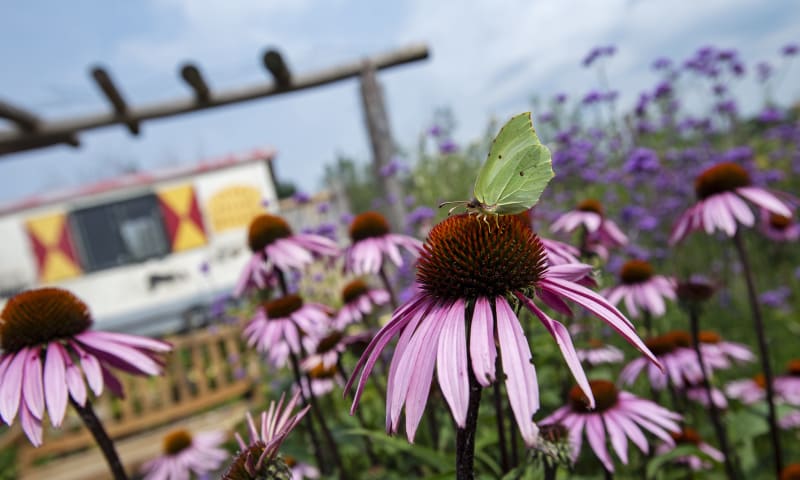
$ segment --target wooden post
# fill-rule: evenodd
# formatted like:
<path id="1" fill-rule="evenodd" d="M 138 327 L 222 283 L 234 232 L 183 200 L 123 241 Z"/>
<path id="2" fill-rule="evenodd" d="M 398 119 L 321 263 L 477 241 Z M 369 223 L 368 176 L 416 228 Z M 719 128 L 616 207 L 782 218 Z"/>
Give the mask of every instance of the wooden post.
<path id="1" fill-rule="evenodd" d="M 380 176 L 381 169 L 392 161 L 395 150 L 381 87 L 377 80 L 375 66 L 370 60 L 364 60 L 360 78 L 360 86 L 366 125 L 369 135 L 373 157 L 374 173 L 388 201 L 387 210 L 389 220 L 395 231 L 402 231 L 405 225 L 405 211 L 403 203 L 404 197 L 402 189 L 397 180 L 394 176 Z"/>

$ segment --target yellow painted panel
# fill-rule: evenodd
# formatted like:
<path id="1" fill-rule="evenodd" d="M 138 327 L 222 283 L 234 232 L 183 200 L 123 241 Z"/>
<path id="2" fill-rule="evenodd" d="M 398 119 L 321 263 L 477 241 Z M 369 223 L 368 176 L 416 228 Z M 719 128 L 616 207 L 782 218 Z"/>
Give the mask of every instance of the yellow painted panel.
<path id="1" fill-rule="evenodd" d="M 57 250 L 49 250 L 41 274 L 41 280 L 44 282 L 51 282 L 74 277 L 81 274 L 80 268 L 62 252 Z"/>
<path id="2" fill-rule="evenodd" d="M 247 185 L 233 185 L 216 192 L 207 202 L 206 207 L 212 230 L 216 232 L 222 232 L 228 230 L 247 227 L 254 217 L 264 212 L 261 193 L 258 188 Z"/>
<path id="3" fill-rule="evenodd" d="M 172 251 L 175 252 L 186 250 L 202 246 L 206 244 L 206 239 L 204 234 L 190 219 L 182 219 L 177 229 L 174 240 L 173 239 Z"/>

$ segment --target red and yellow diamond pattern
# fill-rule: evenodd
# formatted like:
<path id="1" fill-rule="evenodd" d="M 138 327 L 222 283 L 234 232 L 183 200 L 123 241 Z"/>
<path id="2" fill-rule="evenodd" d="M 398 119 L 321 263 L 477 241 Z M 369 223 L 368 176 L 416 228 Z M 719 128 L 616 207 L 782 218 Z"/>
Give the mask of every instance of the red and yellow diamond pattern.
<path id="1" fill-rule="evenodd" d="M 171 243 L 171 251 L 176 252 L 197 248 L 206 244 L 207 240 L 201 212 L 199 208 L 193 187 L 189 185 L 180 185 L 161 190 L 157 193 L 164 219 L 164 223 Z"/>
<path id="2" fill-rule="evenodd" d="M 24 223 L 26 228 L 36 260 L 39 278 L 41 282 L 52 282 L 78 276 L 83 272 L 79 265 L 64 213 L 53 213 L 29 219 Z"/>

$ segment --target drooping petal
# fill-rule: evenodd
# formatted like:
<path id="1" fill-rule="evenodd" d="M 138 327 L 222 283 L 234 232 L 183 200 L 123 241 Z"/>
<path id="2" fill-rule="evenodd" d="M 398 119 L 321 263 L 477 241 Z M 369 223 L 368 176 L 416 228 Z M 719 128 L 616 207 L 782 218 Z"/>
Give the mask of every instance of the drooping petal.
<path id="1" fill-rule="evenodd" d="M 568 330 L 563 324 L 551 318 L 543 311 L 536 306 L 530 299 L 515 291 L 515 296 L 533 313 L 537 316 L 556 342 L 566 362 L 578 385 L 589 401 L 589 407 L 594 410 L 595 404 L 595 400 L 587 378 L 575 349 Z"/>
<path id="2" fill-rule="evenodd" d="M 67 353 L 58 342 L 52 342 L 47 350 L 44 372 L 44 380 L 47 387 L 47 407 L 51 422 L 54 427 L 59 427 L 63 420 L 66 411 L 68 395 L 65 373 L 65 356 Z"/>
<path id="3" fill-rule="evenodd" d="M 87 397 L 87 391 L 80 368 L 68 358 L 66 370 L 66 381 L 70 395 L 75 402 L 82 406 L 85 405 Z"/>
<path id="4" fill-rule="evenodd" d="M 791 209 L 774 195 L 768 191 L 758 187 L 741 187 L 736 189 L 737 193 L 759 206 L 775 214 L 791 218 L 793 215 Z"/>
<path id="5" fill-rule="evenodd" d="M 42 446 L 43 430 L 41 420 L 36 418 L 29 410 L 26 403 L 22 403 L 20 410 L 20 417 L 22 428 L 24 432 L 32 444 L 36 447 Z"/>
<path id="6" fill-rule="evenodd" d="M 465 311 L 465 305 L 463 300 L 456 300 L 450 307 L 442 323 L 442 328 L 439 337 L 437 356 L 437 374 L 441 391 L 450 408 L 457 425 L 463 429 L 465 425 L 470 394 L 469 387 Z"/>
<path id="7" fill-rule="evenodd" d="M 614 410 L 610 410 L 603 415 L 605 427 L 611 442 L 612 446 L 623 464 L 627 465 L 628 461 L 627 446 L 627 438 L 621 426 L 614 421 L 614 417 L 607 415 Z"/>
<path id="8" fill-rule="evenodd" d="M 494 338 L 494 325 L 491 304 L 487 298 L 480 297 L 476 300 L 470 328 L 470 355 L 473 371 L 477 380 L 481 386 L 487 387 L 495 381 L 496 348 Z"/>
<path id="9" fill-rule="evenodd" d="M 510 403 L 519 428 L 526 445 L 533 447 L 537 442 L 539 429 L 533 421 L 533 415 L 539 408 L 539 394 L 536 373 L 528 343 L 517 318 L 510 306 L 504 298 L 498 297 L 496 301 L 496 317 L 498 340 L 500 347 L 501 360 L 506 376 L 505 381 Z"/>
<path id="10" fill-rule="evenodd" d="M 614 465 L 605 444 L 606 438 L 601 415 L 589 414 L 586 423 L 586 435 L 590 445 L 595 453 L 606 469 L 610 472 L 614 472 Z"/>
<path id="11" fill-rule="evenodd" d="M 158 352 L 168 352 L 172 350 L 172 345 L 167 342 L 147 337 L 135 335 L 103 331 L 90 331 L 91 336 L 107 340 L 113 342 L 134 347 L 138 349 L 150 350 Z"/>
<path id="12" fill-rule="evenodd" d="M 94 355 L 88 353 L 78 346 L 76 342 L 71 342 L 71 347 L 79 353 L 81 367 L 86 377 L 87 383 L 96 396 L 101 396 L 104 386 L 102 372 L 99 361 L 97 359 Z"/>
<path id="13" fill-rule="evenodd" d="M 40 347 L 36 346 L 29 349 L 25 366 L 25 370 L 23 380 L 23 397 L 30 413 L 37 419 L 41 419 L 44 412 L 44 397 L 43 382 L 42 365 L 40 357 Z"/>
<path id="14" fill-rule="evenodd" d="M 586 288 L 576 284 L 558 279 L 546 279 L 539 280 L 540 288 L 549 290 L 572 300 L 588 310 L 606 322 L 626 339 L 630 343 L 660 368 L 664 369 L 658 360 L 639 338 L 630 322 L 618 310 L 597 294 Z"/>
<path id="15" fill-rule="evenodd" d="M 422 350 L 416 364 L 415 372 L 411 379 L 405 401 L 405 412 L 407 437 L 412 444 L 417 429 L 426 405 L 432 383 L 433 374 L 436 360 L 436 355 L 437 349 L 432 348 Z M 442 326 L 442 322 L 436 322 L 431 328 L 432 331 L 428 340 L 431 344 L 435 345 L 441 333 Z"/>
<path id="16" fill-rule="evenodd" d="M 24 348 L 15 353 L 6 370 L 0 386 L 0 416 L 8 425 L 12 424 L 20 405 L 22 390 L 22 382 L 25 363 L 27 355 L 27 348 Z"/>

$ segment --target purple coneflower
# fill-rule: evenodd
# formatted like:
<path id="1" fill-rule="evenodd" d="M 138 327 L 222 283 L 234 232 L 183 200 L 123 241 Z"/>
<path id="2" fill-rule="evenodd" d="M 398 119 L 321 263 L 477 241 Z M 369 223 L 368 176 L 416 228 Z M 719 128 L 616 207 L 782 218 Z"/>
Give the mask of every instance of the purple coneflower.
<path id="1" fill-rule="evenodd" d="M 250 224 L 248 234 L 248 245 L 253 254 L 244 269 L 234 291 L 236 296 L 240 295 L 249 287 L 265 288 L 274 284 L 276 280 L 276 269 L 281 272 L 286 272 L 292 269 L 300 270 L 309 264 L 318 256 L 336 257 L 339 253 L 339 249 L 333 241 L 323 236 L 309 233 L 294 234 L 288 223 L 281 217 L 268 214 L 262 214 L 253 219 Z"/>
<path id="2" fill-rule="evenodd" d="M 789 206 L 772 193 L 760 187 L 753 186 L 748 172 L 738 164 L 731 162 L 721 162 L 707 169 L 696 177 L 694 187 L 698 202 L 685 211 L 674 226 L 670 236 L 670 243 L 674 244 L 682 240 L 692 231 L 703 229 L 708 235 L 719 229 L 725 232 L 727 236 L 733 237 L 737 229 L 737 222 L 749 227 L 753 226 L 755 219 L 752 212 L 743 199 L 747 200 L 771 213 L 791 218 L 792 212 Z"/>
<path id="3" fill-rule="evenodd" d="M 589 340 L 589 348 L 578 349 L 577 354 L 579 359 L 591 366 L 608 363 L 621 363 L 624 359 L 624 353 L 616 347 L 595 339 Z"/>
<path id="4" fill-rule="evenodd" d="M 383 289 L 371 288 L 366 282 L 360 279 L 357 279 L 350 282 L 343 288 L 341 293 L 343 305 L 338 312 L 334 320 L 334 327 L 340 329 L 344 328 L 349 325 L 361 321 L 364 316 L 372 312 L 375 307 L 381 306 L 387 304 L 390 300 L 390 293 Z"/>
<path id="5" fill-rule="evenodd" d="M 306 463 L 300 462 L 290 455 L 284 455 L 284 461 L 289 468 L 291 475 L 291 480 L 295 480 L 314 479 L 319 478 L 320 474 L 318 469 L 315 467 Z"/>
<path id="6" fill-rule="evenodd" d="M 614 465 L 606 445 L 607 439 L 611 441 L 612 447 L 623 464 L 628 464 L 627 442 L 629 438 L 643 453 L 649 453 L 649 444 L 642 430 L 646 430 L 670 444 L 675 444 L 669 432 L 679 432 L 681 427 L 675 422 L 680 420 L 681 416 L 664 408 L 649 400 L 640 398 L 628 392 L 618 390 L 611 381 L 603 380 L 593 380 L 589 382 L 595 401 L 593 407 L 581 388 L 575 386 L 570 390 L 568 404 L 558 409 L 539 423 L 543 425 L 559 423 L 568 429 L 569 433 L 573 462 L 577 459 L 581 450 L 584 429 L 590 446 L 607 471 L 614 472 Z"/>
<path id="7" fill-rule="evenodd" d="M 276 367 L 283 367 L 290 353 L 301 353 L 301 335 L 313 335 L 323 331 L 327 328 L 330 321 L 330 312 L 326 306 L 319 304 L 305 302 L 299 295 L 291 294 L 272 300 L 266 301 L 259 305 L 251 321 L 243 330 L 249 346 L 254 347 L 260 352 L 267 354 L 271 364 Z"/>
<path id="8" fill-rule="evenodd" d="M 341 388 L 345 385 L 345 381 L 337 365 L 327 366 L 317 357 L 313 362 L 306 358 L 302 365 L 307 375 L 310 386 L 310 394 L 315 397 L 319 397 L 328 394 L 337 386 Z M 305 384 L 306 396 L 308 396 L 308 388 Z"/>
<path id="9" fill-rule="evenodd" d="M 569 233 L 582 225 L 586 230 L 587 234 L 586 244 L 600 247 L 599 254 L 607 248 L 612 248 L 628 244 L 628 239 L 614 222 L 605 217 L 602 204 L 594 199 L 587 199 L 580 203 L 577 208 L 562 215 L 551 226 L 551 230 L 555 232 L 564 231 Z"/>
<path id="10" fill-rule="evenodd" d="M 247 413 L 247 420 L 250 439 L 249 444 L 237 433 L 235 434 L 240 450 L 234 459 L 232 464 L 223 476 L 221 480 L 256 480 L 266 478 L 291 478 L 291 472 L 283 459 L 277 454 L 282 443 L 308 411 L 311 406 L 307 406 L 294 415 L 292 413 L 300 396 L 298 391 L 283 408 L 284 397 L 283 393 L 277 405 L 271 401 L 267 412 L 261 413 L 260 432 L 251 415 Z"/>
<path id="11" fill-rule="evenodd" d="M 682 391 L 686 398 L 692 401 L 700 404 L 705 407 L 709 407 L 708 393 L 702 382 L 696 383 L 692 383 L 688 380 L 686 380 Z M 728 405 L 728 402 L 724 394 L 720 389 L 711 386 L 710 391 L 712 400 L 717 408 L 721 410 L 727 409 Z"/>
<path id="12" fill-rule="evenodd" d="M 635 318 L 639 316 L 639 308 L 656 317 L 663 315 L 666 311 L 664 299 L 675 300 L 676 296 L 675 290 L 676 284 L 674 279 L 660 275 L 656 275 L 651 264 L 643 260 L 630 260 L 623 265 L 619 273 L 620 284 L 603 292 L 610 302 L 615 305 L 624 300 L 628 314 Z"/>
<path id="13" fill-rule="evenodd" d="M 723 453 L 712 446 L 702 441 L 702 439 L 694 429 L 685 427 L 679 432 L 671 432 L 673 443 L 661 443 L 656 449 L 656 454 L 659 455 L 665 454 L 673 450 L 676 446 L 685 445 L 694 445 L 702 452 L 715 461 L 720 463 L 724 461 L 724 457 Z M 673 461 L 676 463 L 685 465 L 694 471 L 698 471 L 712 468 L 713 465 L 706 461 L 696 455 L 677 456 Z"/>
<path id="14" fill-rule="evenodd" d="M 403 405 L 405 409 L 407 437 L 412 442 L 428 397 L 435 365 L 440 388 L 459 427 L 465 428 L 472 379 L 485 388 L 496 380 L 495 363 L 498 347 L 513 413 L 526 444 L 533 445 L 537 442 L 537 428 L 531 419 L 539 406 L 538 384 L 529 345 L 510 302 L 519 302 L 536 316 L 555 339 L 574 377 L 593 403 L 592 393 L 566 327 L 549 316 L 532 299 L 537 298 L 556 311 L 566 314 L 572 313 L 564 300 L 570 300 L 585 308 L 610 325 L 643 353 L 653 358 L 636 334 L 632 325 L 621 313 L 598 294 L 575 283 L 573 279 L 583 277 L 591 266 L 577 264 L 548 267 L 545 249 L 538 237 L 525 222 L 514 216 L 498 216 L 486 222 L 474 216 L 463 214 L 449 217 L 433 228 L 421 253 L 417 270 L 418 293 L 394 312 L 391 321 L 381 329 L 362 355 L 348 383 L 349 387 L 363 368 L 351 411 L 355 411 L 370 372 L 385 347 L 394 336 L 400 335 L 391 363 L 387 387 L 387 431 L 396 433 Z"/>
<path id="15" fill-rule="evenodd" d="M 0 416 L 5 423 L 11 425 L 19 412 L 23 430 L 33 445 L 42 445 L 42 422 L 46 409 L 53 427 L 59 427 L 64 419 L 68 400 L 77 408 L 87 406 L 87 390 L 83 378 L 95 395 L 101 395 L 105 384 L 115 395 L 122 396 L 122 385 L 112 372 L 112 367 L 128 373 L 144 375 L 158 375 L 162 372 L 163 362 L 159 355 L 171 350 L 171 345 L 165 342 L 135 335 L 89 330 L 93 322 L 87 305 L 71 293 L 60 288 L 43 288 L 23 292 L 9 299 L 0 316 Z"/>
<path id="16" fill-rule="evenodd" d="M 796 242 L 800 237 L 800 224 L 791 217 L 769 212 L 762 209 L 761 218 L 760 230 L 765 236 L 774 241 L 779 242 Z"/>
<path id="17" fill-rule="evenodd" d="M 344 252 L 345 271 L 355 273 L 356 275 L 375 274 L 381 270 L 384 260 L 384 256 L 388 257 L 397 267 L 404 264 L 400 249 L 404 249 L 416 256 L 422 245 L 420 241 L 406 235 L 391 233 L 389 223 L 380 213 L 369 211 L 355 217 L 350 225 L 349 231 L 352 243 Z"/>
<path id="18" fill-rule="evenodd" d="M 704 362 L 713 370 L 720 370 L 730 368 L 731 362 L 742 363 L 751 362 L 755 360 L 755 356 L 752 352 L 746 345 L 734 342 L 723 340 L 718 333 L 710 331 L 701 331 L 698 335 L 698 339 L 700 343 L 700 347 Z"/>
<path id="19" fill-rule="evenodd" d="M 141 469 L 145 480 L 187 480 L 193 474 L 200 476 L 213 472 L 219 469 L 228 457 L 228 453 L 222 446 L 227 436 L 225 432 L 205 432 L 192 435 L 188 430 L 180 429 L 168 433 L 163 440 L 163 454 L 156 458 L 145 463 Z"/>
<path id="20" fill-rule="evenodd" d="M 685 382 L 696 384 L 702 380 L 702 371 L 698 363 L 696 354 L 691 348 L 691 338 L 688 332 L 674 331 L 663 335 L 649 338 L 644 341 L 647 347 L 663 365 L 664 371 L 660 370 L 645 358 L 640 357 L 627 364 L 620 373 L 620 380 L 624 383 L 630 385 L 635 381 L 645 367 L 647 367 L 648 379 L 654 389 L 659 390 L 666 388 L 669 380 L 676 388 L 683 388 Z"/>
<path id="21" fill-rule="evenodd" d="M 738 380 L 731 382 L 726 385 L 725 390 L 727 396 L 738 400 L 747 405 L 756 403 L 765 399 L 766 394 L 765 390 L 766 382 L 764 375 L 759 373 L 752 378 Z"/>
<path id="22" fill-rule="evenodd" d="M 776 393 L 782 397 L 786 402 L 793 405 L 800 406 L 800 359 L 793 359 L 788 363 L 786 373 L 775 378 L 774 383 Z"/>

